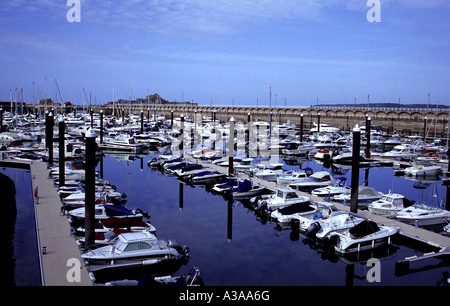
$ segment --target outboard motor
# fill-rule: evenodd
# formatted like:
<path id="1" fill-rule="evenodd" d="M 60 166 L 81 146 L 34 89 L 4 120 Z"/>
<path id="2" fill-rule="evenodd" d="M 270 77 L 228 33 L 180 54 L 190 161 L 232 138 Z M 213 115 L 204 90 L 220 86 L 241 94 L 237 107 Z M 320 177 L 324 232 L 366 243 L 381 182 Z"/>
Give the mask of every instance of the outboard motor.
<path id="1" fill-rule="evenodd" d="M 304 235 L 309 238 L 312 239 L 314 239 L 315 238 L 317 233 L 321 228 L 321 226 L 319 222 L 313 222 L 308 228 L 305 232 Z"/>

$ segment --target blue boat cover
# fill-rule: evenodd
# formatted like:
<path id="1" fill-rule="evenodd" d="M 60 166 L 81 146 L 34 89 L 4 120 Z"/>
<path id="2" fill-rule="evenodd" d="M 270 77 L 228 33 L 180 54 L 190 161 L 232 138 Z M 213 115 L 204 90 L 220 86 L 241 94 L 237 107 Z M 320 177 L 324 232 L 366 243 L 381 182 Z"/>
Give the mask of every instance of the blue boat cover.
<path id="1" fill-rule="evenodd" d="M 134 213 L 130 210 L 125 207 L 126 206 L 120 205 L 104 205 L 106 213 L 109 216 L 117 216 L 134 215 Z"/>
<path id="2" fill-rule="evenodd" d="M 250 190 L 252 186 L 251 181 L 249 180 L 245 180 L 233 191 L 238 192 L 245 192 Z"/>

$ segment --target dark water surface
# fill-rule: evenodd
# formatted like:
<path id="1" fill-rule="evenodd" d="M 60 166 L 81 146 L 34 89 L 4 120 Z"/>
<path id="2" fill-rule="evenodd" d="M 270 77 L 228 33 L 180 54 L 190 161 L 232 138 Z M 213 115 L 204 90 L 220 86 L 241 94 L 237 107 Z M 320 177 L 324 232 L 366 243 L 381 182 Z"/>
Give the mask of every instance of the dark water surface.
<path id="1" fill-rule="evenodd" d="M 4 265 L 3 272 L 4 285 L 9 286 L 41 286 L 41 281 L 38 254 L 35 221 L 35 215 L 32 195 L 31 176 L 29 170 L 6 168 L 0 168 L 1 184 L 0 189 L 2 193 L 1 198 L 4 222 L 2 222 L 2 257 Z"/>
<path id="2" fill-rule="evenodd" d="M 190 247 L 190 261 L 179 269 L 178 274 L 185 273 L 194 265 L 199 266 L 205 285 L 228 286 L 242 285 L 247 286 L 288 286 L 355 285 L 359 286 L 374 285 L 415 285 L 436 286 L 442 279 L 442 274 L 449 266 L 439 267 L 434 266 L 440 261 L 430 260 L 414 265 L 414 273 L 401 276 L 395 275 L 395 262 L 408 256 L 424 254 L 404 245 L 381 249 L 384 254 L 370 254 L 364 258 L 355 259 L 348 261 L 310 245 L 309 241 L 293 230 L 281 230 L 276 223 L 262 220 L 240 202 L 229 202 L 222 197 L 208 193 L 204 187 L 193 187 L 181 184 L 175 177 L 169 177 L 149 168 L 146 163 L 157 154 L 152 154 L 128 161 L 125 155 L 119 160 L 110 156 L 105 156 L 103 162 L 103 178 L 117 186 L 117 190 L 128 195 L 127 208 L 141 208 L 151 214 L 151 222 L 156 228 L 158 237 L 176 240 Z M 417 182 L 401 177 L 395 177 L 392 168 L 375 167 L 369 170 L 368 176 L 364 169 L 360 170 L 360 185 L 368 177 L 369 185 L 382 192 L 392 191 L 406 195 L 409 199 L 428 203 L 429 205 L 438 206 L 445 200 L 446 192 L 441 181 L 429 182 Z M 371 267 L 366 265 L 370 256 L 380 260 L 381 282 L 369 282 L 366 277 Z M 313 160 L 293 165 L 285 165 L 286 169 L 292 170 L 309 167 L 316 171 L 323 170 L 332 171 L 326 166 L 320 165 Z M 349 186 L 351 179 L 351 171 L 341 171 L 338 175 L 347 176 Z"/>

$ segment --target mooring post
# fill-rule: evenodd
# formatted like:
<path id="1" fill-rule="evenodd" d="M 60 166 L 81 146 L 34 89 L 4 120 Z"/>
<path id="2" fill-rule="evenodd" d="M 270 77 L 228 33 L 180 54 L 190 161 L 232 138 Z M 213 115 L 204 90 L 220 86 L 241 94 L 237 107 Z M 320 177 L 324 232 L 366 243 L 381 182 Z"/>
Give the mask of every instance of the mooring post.
<path id="1" fill-rule="evenodd" d="M 174 117 L 173 110 L 171 110 L 171 122 L 170 126 L 172 129 L 173 125 L 173 121 Z"/>
<path id="2" fill-rule="evenodd" d="M 359 166 L 360 144 L 360 129 L 357 124 L 353 130 L 353 138 L 352 159 L 351 188 L 351 192 L 350 211 L 357 214 L 358 206 L 358 198 L 359 176 Z"/>
<path id="3" fill-rule="evenodd" d="M 141 110 L 140 117 L 140 121 L 141 125 L 140 126 L 140 133 L 143 134 L 144 126 L 144 113 L 142 109 Z"/>
<path id="4" fill-rule="evenodd" d="M 371 145 L 371 118 L 369 115 L 366 120 L 366 153 L 366 158 L 370 158 L 371 154 L 370 155 Z"/>
<path id="5" fill-rule="evenodd" d="M 3 132 L 3 110 L 4 109 L 0 108 L 0 133 Z"/>
<path id="6" fill-rule="evenodd" d="M 300 116 L 300 142 L 304 141 L 303 140 L 303 128 L 304 122 L 303 124 L 304 117 L 303 112 Z"/>
<path id="7" fill-rule="evenodd" d="M 85 142 L 86 140 L 86 151 L 85 188 L 85 245 L 88 246 L 94 244 L 95 240 L 95 171 L 96 135 L 93 129 L 89 129 L 86 135 Z"/>
<path id="8" fill-rule="evenodd" d="M 230 243 L 232 240 L 232 234 L 233 216 L 233 203 L 234 201 L 232 197 L 231 196 L 228 198 L 227 213 L 227 241 Z"/>
<path id="9" fill-rule="evenodd" d="M 65 124 L 63 116 L 59 121 L 59 187 L 61 187 L 65 185 L 65 145 L 64 136 Z"/>
<path id="10" fill-rule="evenodd" d="M 100 144 L 103 144 L 103 110 L 100 110 Z"/>
<path id="11" fill-rule="evenodd" d="M 184 157 L 184 139 L 185 141 L 184 132 L 184 124 L 185 120 L 183 112 L 180 116 L 180 137 L 179 137 L 181 141 L 180 146 L 180 151 L 181 157 Z"/>
<path id="12" fill-rule="evenodd" d="M 228 175 L 233 175 L 234 169 L 234 164 L 233 166 L 234 160 L 234 138 L 235 120 L 233 116 L 230 120 L 229 129 L 229 137 L 228 144 L 229 158 Z"/>
<path id="13" fill-rule="evenodd" d="M 49 164 L 53 164 L 53 136 L 54 119 L 53 114 L 51 111 L 48 116 L 48 127 L 47 125 L 48 133 L 48 145 L 49 155 L 48 162 Z"/>
<path id="14" fill-rule="evenodd" d="M 247 121 L 246 138 L 245 143 L 247 144 L 245 145 L 246 155 L 248 157 L 250 157 L 250 151 L 249 153 L 250 143 L 250 138 L 251 120 L 251 114 L 252 113 L 248 112 Z"/>
<path id="15" fill-rule="evenodd" d="M 319 112 L 318 115 L 318 121 L 317 132 L 320 133 L 320 124 L 321 116 Z"/>

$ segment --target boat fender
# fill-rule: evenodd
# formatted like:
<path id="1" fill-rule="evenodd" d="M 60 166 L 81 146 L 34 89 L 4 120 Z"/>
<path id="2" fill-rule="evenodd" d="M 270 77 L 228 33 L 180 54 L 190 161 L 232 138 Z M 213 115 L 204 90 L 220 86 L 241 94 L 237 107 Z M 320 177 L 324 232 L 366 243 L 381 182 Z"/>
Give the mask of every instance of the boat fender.
<path id="1" fill-rule="evenodd" d="M 305 236 L 312 239 L 313 237 L 314 239 L 317 233 L 321 228 L 321 224 L 320 226 L 319 222 L 313 222 L 308 228 L 305 232 Z"/>

